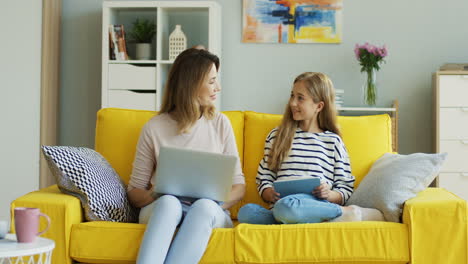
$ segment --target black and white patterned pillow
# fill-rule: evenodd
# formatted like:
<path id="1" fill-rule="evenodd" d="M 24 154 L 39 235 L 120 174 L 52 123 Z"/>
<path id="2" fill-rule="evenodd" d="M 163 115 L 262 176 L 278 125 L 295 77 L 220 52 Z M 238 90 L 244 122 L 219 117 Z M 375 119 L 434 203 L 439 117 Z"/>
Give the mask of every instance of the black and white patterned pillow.
<path id="1" fill-rule="evenodd" d="M 85 218 L 89 221 L 137 222 L 137 210 L 131 206 L 127 198 L 126 189 L 124 184 L 119 176 L 102 155 L 91 149 L 82 147 L 54 146 L 42 146 L 42 150 L 51 170 L 56 178 L 59 189 L 63 192 L 74 196 L 80 199 L 85 213 Z"/>

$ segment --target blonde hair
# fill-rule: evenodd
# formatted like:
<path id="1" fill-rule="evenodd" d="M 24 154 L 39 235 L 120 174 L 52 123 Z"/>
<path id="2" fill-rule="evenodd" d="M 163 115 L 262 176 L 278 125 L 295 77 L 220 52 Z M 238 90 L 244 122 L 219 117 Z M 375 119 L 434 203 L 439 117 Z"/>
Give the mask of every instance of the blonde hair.
<path id="1" fill-rule="evenodd" d="M 318 114 L 317 118 L 319 128 L 324 131 L 330 131 L 341 136 L 337 123 L 337 112 L 335 104 L 335 94 L 333 85 L 330 79 L 323 73 L 305 72 L 295 78 L 294 83 L 303 82 L 314 102 L 315 103 L 324 102 L 323 109 Z M 266 160 L 271 171 L 278 172 L 284 159 L 288 154 L 291 147 L 295 132 L 300 122 L 294 120 L 288 100 L 281 124 L 278 128 L 277 134 L 270 153 L 270 158 Z"/>
<path id="2" fill-rule="evenodd" d="M 170 113 L 172 118 L 178 123 L 179 133 L 187 133 L 202 115 L 209 119 L 213 119 L 216 111 L 214 105 L 202 105 L 198 98 L 198 94 L 213 65 L 214 65 L 218 71 L 220 63 L 217 56 L 203 49 L 190 48 L 181 53 L 176 59 L 171 67 L 165 87 L 165 91 L 161 108 L 159 114 Z"/>

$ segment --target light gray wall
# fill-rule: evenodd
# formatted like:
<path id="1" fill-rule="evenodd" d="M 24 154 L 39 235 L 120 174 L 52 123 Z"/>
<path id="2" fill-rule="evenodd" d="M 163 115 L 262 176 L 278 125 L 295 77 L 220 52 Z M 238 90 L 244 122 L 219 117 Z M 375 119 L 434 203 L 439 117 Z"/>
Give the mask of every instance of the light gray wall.
<path id="1" fill-rule="evenodd" d="M 101 26 L 102 0 L 82 0 L 78 1 L 70 0 L 62 0 L 61 70 L 60 77 L 60 93 L 59 132 L 59 144 L 64 145 L 94 147 L 94 133 L 96 113 L 100 107 L 101 67 Z"/>
<path id="2" fill-rule="evenodd" d="M 304 71 L 319 71 L 328 74 L 334 82 L 336 87 L 345 90 L 345 106 L 361 106 L 361 77 L 359 65 L 355 59 L 353 50 L 356 43 L 368 42 L 380 45 L 386 44 L 389 50 L 389 56 L 378 75 L 380 87 L 378 105 L 388 107 L 395 98 L 400 102 L 400 153 L 427 152 L 432 151 L 432 92 L 431 75 L 442 64 L 448 62 L 468 62 L 468 27 L 464 27 L 468 10 L 468 0 L 441 1 L 437 0 L 392 1 L 372 0 L 344 1 L 344 35 L 342 44 L 241 44 L 242 0 L 218 0 L 222 8 L 222 110 L 249 110 L 272 113 L 282 113 L 294 77 Z M 92 147 L 94 142 L 95 113 L 100 103 L 100 72 L 101 0 L 90 0 L 82 1 L 64 0 L 63 19 L 62 66 L 60 143 L 66 145 L 82 145 Z"/>
<path id="3" fill-rule="evenodd" d="M 32 0 L 22 1 L 2 1 L 0 12 L 0 48 L 1 52 L 0 67 L 0 86 L 1 90 L 0 103 L 0 111 L 1 115 L 0 128 L 0 219 L 9 217 L 9 208 L 11 201 L 20 196 L 37 189 L 39 185 L 39 177 L 40 93 L 41 47 L 42 1 Z"/>

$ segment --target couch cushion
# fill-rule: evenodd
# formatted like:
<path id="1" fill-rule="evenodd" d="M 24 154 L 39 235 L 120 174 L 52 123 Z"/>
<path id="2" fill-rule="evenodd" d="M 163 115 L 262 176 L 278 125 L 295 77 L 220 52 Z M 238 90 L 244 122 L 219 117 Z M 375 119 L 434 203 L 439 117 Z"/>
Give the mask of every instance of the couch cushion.
<path id="1" fill-rule="evenodd" d="M 230 121 L 233 128 L 234 133 L 241 163 L 241 165 L 243 164 L 244 148 L 244 113 L 241 111 L 223 111 L 222 113 L 227 116 Z"/>
<path id="2" fill-rule="evenodd" d="M 339 116 L 338 121 L 341 131 L 343 140 L 348 151 L 351 163 L 352 173 L 356 177 L 355 188 L 356 188 L 371 168 L 372 164 L 384 154 L 393 152 L 392 150 L 391 117 L 386 114 L 383 115 L 361 116 Z"/>
<path id="3" fill-rule="evenodd" d="M 237 263 L 370 263 L 408 263 L 410 258 L 407 225 L 395 223 L 377 222 L 353 222 L 349 223 L 331 223 L 284 225 L 259 225 L 239 224 L 235 230 L 235 256 Z"/>
<path id="4" fill-rule="evenodd" d="M 367 173 L 373 163 L 385 153 L 392 151 L 391 134 L 391 118 L 387 115 L 376 115 L 372 116 L 339 116 L 338 121 L 342 134 L 342 136 L 350 157 L 352 172 L 356 179 L 355 187 L 357 187 L 362 179 Z M 280 124 L 282 115 L 267 114 L 252 112 L 245 112 L 244 173 L 246 178 L 247 192 L 243 200 L 236 206 L 239 207 L 247 203 L 255 203 L 267 206 L 261 199 L 256 189 L 255 179 L 260 160 L 263 158 L 265 138 L 272 129 Z"/>
<path id="5" fill-rule="evenodd" d="M 106 159 L 116 171 L 126 184 L 128 184 L 131 172 L 137 144 L 140 132 L 144 124 L 157 113 L 153 111 L 133 110 L 110 108 L 105 108 L 98 111 L 96 125 L 95 150 L 105 157 Z"/>
<path id="6" fill-rule="evenodd" d="M 153 111 L 134 110 L 111 108 L 105 108 L 98 111 L 97 116 L 95 143 L 95 150 L 104 156 L 107 160 L 120 176 L 127 185 L 128 183 L 132 169 L 133 160 L 135 155 L 137 142 L 143 125 L 157 113 Z M 243 161 L 243 146 L 244 116 L 243 112 L 236 111 L 223 112 L 230 120 L 233 127 L 241 162 Z"/>
<path id="7" fill-rule="evenodd" d="M 72 229 L 70 245 L 70 256 L 76 261 L 88 263 L 107 263 L 111 264 L 130 263 L 135 263 L 146 225 L 140 224 L 116 223 L 112 222 L 97 221 L 72 225 Z M 228 228 L 219 228 L 214 230 L 209 242 L 209 245 L 200 263 L 234 263 L 234 229 Z"/>
<path id="8" fill-rule="evenodd" d="M 245 125 L 244 136 L 245 140 L 244 145 L 244 155 L 245 159 L 243 168 L 246 182 L 246 193 L 242 201 L 235 206 L 235 207 L 239 208 L 248 203 L 252 203 L 261 204 L 268 208 L 268 206 L 260 197 L 257 191 L 255 178 L 256 178 L 258 166 L 260 161 L 263 157 L 265 140 L 268 134 L 273 128 L 278 126 L 282 119 L 282 115 L 267 114 L 248 111 L 245 114 Z M 237 219 L 237 211 L 232 216 Z"/>

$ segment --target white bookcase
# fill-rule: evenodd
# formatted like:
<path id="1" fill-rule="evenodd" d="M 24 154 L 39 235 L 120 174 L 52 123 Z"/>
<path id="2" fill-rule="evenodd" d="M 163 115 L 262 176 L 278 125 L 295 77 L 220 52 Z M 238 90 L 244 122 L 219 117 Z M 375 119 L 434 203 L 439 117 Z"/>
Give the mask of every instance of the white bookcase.
<path id="1" fill-rule="evenodd" d="M 437 186 L 445 188 L 461 197 L 463 199 L 468 200 L 468 71 L 437 71 L 433 77 L 434 84 L 435 120 L 435 151 L 438 153 L 448 152 L 448 156 L 443 165 L 436 181 Z"/>
<path id="2" fill-rule="evenodd" d="M 173 1 L 103 1 L 102 28 L 102 95 L 101 108 L 109 107 L 148 110 L 159 110 L 168 73 L 173 61 L 169 60 L 169 35 L 174 29 L 176 25 L 181 25 L 183 31 L 187 37 L 187 48 L 200 44 L 204 46 L 211 52 L 221 58 L 221 10 L 218 3 L 207 1 Z M 132 30 L 133 22 L 137 19 L 148 19 L 156 25 L 156 35 L 151 44 L 153 53 L 150 60 L 135 60 L 135 47 L 129 40 L 128 33 Z M 129 56 L 129 60 L 111 60 L 109 56 L 109 29 L 110 24 L 123 24 L 126 33 L 127 49 Z M 216 102 L 216 107 L 220 110 L 220 96 Z"/>

